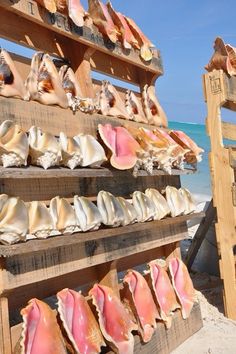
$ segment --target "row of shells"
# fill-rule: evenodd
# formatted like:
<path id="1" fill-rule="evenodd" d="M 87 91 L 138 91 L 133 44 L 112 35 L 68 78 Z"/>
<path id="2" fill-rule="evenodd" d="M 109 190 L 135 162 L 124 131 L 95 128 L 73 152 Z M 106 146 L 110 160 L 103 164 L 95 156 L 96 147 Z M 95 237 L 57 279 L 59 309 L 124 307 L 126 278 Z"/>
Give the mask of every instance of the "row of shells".
<path id="1" fill-rule="evenodd" d="M 167 267 L 164 260 L 153 260 L 147 264 L 148 271 L 145 277 L 139 272 L 135 270 L 129 270 L 124 277 L 121 297 L 110 288 L 101 284 L 95 284 L 89 292 L 89 296 L 92 300 L 92 304 L 79 292 L 67 288 L 60 291 L 56 295 L 58 303 L 57 309 L 59 314 L 57 323 L 56 313 L 45 303 L 37 299 L 31 299 L 28 304 L 21 312 L 23 319 L 22 333 L 20 341 L 21 353 L 48 353 L 63 354 L 68 353 L 65 347 L 69 348 L 69 353 L 88 354 L 97 354 L 102 352 L 101 347 L 109 346 L 117 354 L 134 354 L 134 335 L 137 331 L 143 343 L 147 343 L 151 340 L 157 326 L 157 322 L 163 322 L 167 328 L 171 327 L 173 315 L 180 307 L 183 319 L 189 318 L 195 300 L 195 291 L 187 269 L 183 262 L 178 258 L 172 258 Z"/>
<path id="2" fill-rule="evenodd" d="M 0 195 L 0 242 L 10 244 L 33 238 L 45 238 L 52 236 L 77 232 L 84 232 L 98 229 L 102 224 L 109 227 L 125 226 L 137 222 L 144 222 L 154 220 L 160 220 L 169 215 L 173 217 L 194 212 L 196 208 L 192 197 L 189 191 L 183 188 L 177 189 L 171 186 L 167 186 L 165 192 L 166 199 L 157 189 L 148 189 L 143 193 L 139 191 L 135 191 L 132 196 L 132 200 L 128 200 L 121 197 L 116 197 L 109 192 L 105 191 L 100 191 L 97 196 L 96 204 L 86 197 L 75 195 L 72 204 L 65 198 L 56 197 L 51 200 L 48 208 L 43 201 L 32 201 L 27 204 L 18 197 L 11 197 L 5 194 Z"/>
<path id="3" fill-rule="evenodd" d="M 167 118 L 156 96 L 154 86 L 145 85 L 142 94 L 142 99 L 137 97 L 138 96 L 131 91 L 127 89 L 124 101 L 114 86 L 109 81 L 103 81 L 101 87 L 98 92 L 94 93 L 95 98 L 83 97 L 79 83 L 71 67 L 67 65 L 62 65 L 58 73 L 57 69 L 49 55 L 39 52 L 34 54 L 31 63 L 31 69 L 25 83 L 20 76 L 15 65 L 10 56 L 5 50 L 1 49 L 0 58 L 0 95 L 7 97 L 19 97 L 25 100 L 32 100 L 37 101 L 45 105 L 57 105 L 63 108 L 71 108 L 74 112 L 78 110 L 87 113 L 93 113 L 98 112 L 105 116 L 112 116 L 163 127 L 167 127 Z"/>

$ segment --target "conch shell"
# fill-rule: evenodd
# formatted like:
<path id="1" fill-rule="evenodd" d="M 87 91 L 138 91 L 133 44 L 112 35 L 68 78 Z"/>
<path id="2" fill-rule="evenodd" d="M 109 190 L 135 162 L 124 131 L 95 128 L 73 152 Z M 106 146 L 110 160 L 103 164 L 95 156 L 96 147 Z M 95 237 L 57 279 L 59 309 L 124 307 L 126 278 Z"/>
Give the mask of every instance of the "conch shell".
<path id="1" fill-rule="evenodd" d="M 135 223 L 137 220 L 137 212 L 132 203 L 125 199 L 121 197 L 117 197 L 117 199 L 121 206 L 123 211 L 124 217 L 123 221 L 122 222 L 122 226 L 124 226 Z"/>
<path id="2" fill-rule="evenodd" d="M 185 201 L 182 195 L 179 191 L 179 190 L 174 187 L 170 186 L 167 186 L 166 189 L 166 199 L 168 204 L 170 208 L 172 218 L 173 217 L 177 217 L 175 216 L 183 215 L 185 211 Z"/>
<path id="3" fill-rule="evenodd" d="M 87 198 L 86 197 L 82 197 L 74 196 L 74 206 L 79 228 L 83 231 L 96 230 L 99 228 L 102 222 L 102 217 L 96 205 Z"/>
<path id="4" fill-rule="evenodd" d="M 22 131 L 20 127 L 9 120 L 5 120 L 0 126 L 0 160 L 4 167 L 9 167 L 16 166 L 27 165 L 27 161 L 29 150 L 29 145 L 26 133 Z"/>
<path id="5" fill-rule="evenodd" d="M 52 235 L 59 234 L 58 232 L 55 232 L 54 223 L 49 210 L 46 206 L 45 203 L 38 201 L 33 201 L 28 204 L 29 221 L 29 234 L 34 236 L 37 238 L 46 238 Z"/>
<path id="6" fill-rule="evenodd" d="M 154 220 L 160 220 L 170 214 L 170 207 L 169 207 L 167 202 L 163 195 L 157 190 L 152 188 L 148 188 L 150 189 L 146 189 L 145 194 L 153 203 L 155 207 L 155 213 Z"/>
<path id="7" fill-rule="evenodd" d="M 59 165 L 61 158 L 61 151 L 59 143 L 55 137 L 49 133 L 43 133 L 40 128 L 36 127 L 37 126 L 32 126 L 29 130 L 29 137 L 28 137 L 30 149 L 29 154 L 31 158 L 31 163 L 35 165 L 42 166 L 45 170 L 52 166 L 56 166 Z"/>
<path id="8" fill-rule="evenodd" d="M 61 198 L 57 196 L 50 201 L 50 213 L 53 220 L 53 223 L 54 229 L 58 230 L 59 232 L 64 234 L 69 233 L 71 233 L 70 234 L 74 232 L 77 226 L 77 222 L 75 212 L 73 208 L 70 204 L 65 198 Z"/>
<path id="9" fill-rule="evenodd" d="M 120 170 L 124 170 L 133 168 L 136 164 L 138 159 L 137 154 L 142 149 L 138 143 L 126 129 L 122 127 L 113 127 L 109 124 L 103 125 L 99 124 L 98 127 L 99 133 L 103 141 L 106 145 L 111 151 L 112 155 L 110 159 L 110 164 L 114 167 Z"/>
<path id="10" fill-rule="evenodd" d="M 99 101 L 101 113 L 106 116 L 120 117 L 129 120 L 131 119 L 125 107 L 125 103 L 121 98 L 119 94 L 113 85 L 108 81 L 104 80 L 102 83 L 102 85 L 100 93 L 100 101 Z"/>
<path id="11" fill-rule="evenodd" d="M 150 87 L 146 84 L 143 89 L 142 96 L 143 94 L 143 99 L 144 109 L 146 116 L 150 124 L 157 126 L 167 127 L 168 123 L 166 115 L 159 102 L 156 96 L 155 91 L 155 87 L 151 85 Z"/>
<path id="12" fill-rule="evenodd" d="M 80 146 L 82 158 L 81 165 L 83 167 L 87 167 L 87 166 L 96 168 L 101 166 L 107 160 L 104 149 L 101 145 L 92 135 L 81 134 L 73 138 L 77 141 L 78 141 Z"/>
<path id="13" fill-rule="evenodd" d="M 121 354 L 133 354 L 134 350 L 134 338 L 131 332 L 137 329 L 137 325 L 133 322 L 131 317 L 128 313 L 125 307 L 117 296 L 116 296 L 111 288 L 99 284 L 95 284 L 89 292 L 89 294 L 92 298 L 93 303 L 96 307 L 98 314 L 100 328 L 104 337 L 109 343 L 115 352 Z"/>
<path id="14" fill-rule="evenodd" d="M 97 196 L 97 205 L 101 215 L 102 216 L 103 224 L 114 227 L 120 226 L 124 221 L 124 215 L 123 210 L 120 204 L 116 198 L 116 197 L 111 194 L 111 193 L 104 191 L 100 191 Z"/>
<path id="15" fill-rule="evenodd" d="M 137 218 L 138 222 L 142 222 L 149 221 L 154 219 L 156 213 L 155 208 L 155 206 L 151 199 L 150 199 L 143 193 L 139 191 L 135 191 L 133 194 L 132 198 L 134 207 L 135 207 L 137 214 Z"/>
<path id="16" fill-rule="evenodd" d="M 138 272 L 134 270 L 129 270 L 122 281 L 128 285 L 128 289 L 126 290 L 125 297 L 127 300 L 130 307 L 133 311 L 137 320 L 140 333 L 144 342 L 145 343 L 150 341 L 155 330 L 156 326 L 156 319 L 159 319 L 160 317 L 149 287 L 144 277 Z"/>
<path id="17" fill-rule="evenodd" d="M 38 52 L 33 57 L 31 63 L 31 70 L 26 81 L 26 86 L 29 92 L 31 100 L 35 100 L 43 104 L 48 105 L 58 105 L 63 108 L 68 108 L 68 102 L 66 94 L 62 86 L 62 82 L 56 68 L 49 55 Z"/>
<path id="18" fill-rule="evenodd" d="M 7 51 L 3 50 L 5 49 L 0 49 L 0 95 L 7 97 L 18 97 L 24 100 L 29 100 L 29 95 L 24 85 L 24 83 L 17 70 L 14 63 L 11 58 Z"/>
<path id="19" fill-rule="evenodd" d="M 62 86 L 66 94 L 68 100 L 68 104 L 69 106 L 72 110 L 74 113 L 78 108 L 78 100 L 82 95 L 81 90 L 79 86 L 78 80 L 77 80 L 73 71 L 68 65 L 64 65 L 60 68 L 59 72 L 59 76 L 62 83 Z"/>
<path id="20" fill-rule="evenodd" d="M 26 236 L 28 229 L 29 223 L 28 212 L 27 208 L 25 204 L 19 197 L 15 198 L 16 197 L 10 197 L 5 194 L 1 194 L 0 197 L 0 242 L 7 244 L 12 244 L 17 242 L 26 240 Z"/>
<path id="21" fill-rule="evenodd" d="M 56 2 L 55 0 L 36 0 L 37 3 L 46 9 L 51 13 L 56 13 L 57 9 Z"/>
<path id="22" fill-rule="evenodd" d="M 102 1 L 96 0 L 88 0 L 89 8 L 88 12 L 92 19 L 95 26 L 97 26 L 100 32 L 104 35 L 109 38 L 111 42 L 115 43 L 117 42 L 117 38 L 116 29 L 107 8 L 105 4 L 102 3 Z"/>
<path id="23" fill-rule="evenodd" d="M 145 116 L 141 103 L 136 96 L 131 90 L 127 90 L 126 93 L 126 100 L 125 102 L 127 111 L 131 119 L 137 122 L 142 123 L 148 123 L 148 119 Z"/>
<path id="24" fill-rule="evenodd" d="M 72 19 L 73 23 L 79 27 L 82 27 L 84 24 L 84 18 L 86 14 L 86 13 L 82 5 L 80 0 L 67 0 L 68 4 L 68 7 L 69 17 Z"/>
<path id="25" fill-rule="evenodd" d="M 179 191 L 179 192 L 182 196 L 184 200 L 185 205 L 185 209 L 184 214 L 186 215 L 192 213 L 196 210 L 196 205 L 192 196 L 188 189 L 184 188 L 180 188 Z"/>
<path id="26" fill-rule="evenodd" d="M 22 337 L 21 342 L 20 340 L 21 352 L 23 354 L 66 354 L 67 352 L 59 326 L 56 319 L 56 315 L 50 307 L 45 303 L 37 299 L 31 299 L 26 307 L 21 310 L 21 314 L 23 318 Z"/>
<path id="27" fill-rule="evenodd" d="M 80 166 L 82 159 L 80 146 L 79 141 L 79 139 L 67 137 L 64 133 L 61 132 L 60 135 L 59 140 L 61 148 L 62 158 L 61 164 L 72 169 L 77 168 L 75 167 Z"/>

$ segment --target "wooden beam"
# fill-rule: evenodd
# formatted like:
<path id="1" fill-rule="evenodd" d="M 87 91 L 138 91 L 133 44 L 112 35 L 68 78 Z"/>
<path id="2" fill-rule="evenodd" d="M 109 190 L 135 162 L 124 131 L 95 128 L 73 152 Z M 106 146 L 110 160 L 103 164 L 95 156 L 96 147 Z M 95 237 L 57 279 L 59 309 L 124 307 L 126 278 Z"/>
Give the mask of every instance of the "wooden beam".
<path id="1" fill-rule="evenodd" d="M 236 140 L 236 125 L 234 124 L 222 121 L 222 136 L 226 139 L 232 140 Z"/>
<path id="2" fill-rule="evenodd" d="M 185 258 L 185 262 L 187 266 L 189 271 L 190 271 L 193 263 L 195 259 L 203 241 L 209 229 L 213 222 L 216 218 L 216 210 L 213 206 L 213 200 L 211 200 L 211 201 L 205 213 L 206 213 L 201 222 L 192 240 L 192 242 L 188 250 L 187 254 Z"/>

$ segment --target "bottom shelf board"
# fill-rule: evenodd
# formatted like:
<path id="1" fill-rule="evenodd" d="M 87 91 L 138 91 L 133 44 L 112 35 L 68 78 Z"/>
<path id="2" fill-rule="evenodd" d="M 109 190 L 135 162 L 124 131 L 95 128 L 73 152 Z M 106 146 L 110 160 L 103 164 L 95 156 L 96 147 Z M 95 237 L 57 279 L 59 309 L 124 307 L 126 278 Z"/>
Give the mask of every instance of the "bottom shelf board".
<path id="1" fill-rule="evenodd" d="M 138 335 L 134 335 L 135 341 L 134 354 L 168 354 L 175 349 L 186 340 L 202 328 L 203 324 L 201 315 L 200 306 L 198 303 L 195 303 L 188 319 L 183 320 L 181 314 L 178 309 L 173 317 L 172 325 L 170 329 L 166 331 L 165 325 L 160 322 L 157 324 L 157 328 L 150 342 L 146 343 L 142 343 Z M 11 328 L 12 345 L 13 349 L 19 346 L 19 340 L 21 332 L 21 323 Z M 104 349 L 101 353 L 114 354 L 114 352 L 108 349 Z"/>
<path id="2" fill-rule="evenodd" d="M 164 228 L 173 225 L 177 225 L 192 219 L 200 219 L 205 216 L 205 212 L 196 213 L 174 217 L 168 217 L 164 219 L 156 221 L 152 221 L 143 223 L 136 223 L 132 225 L 114 228 L 100 228 L 99 230 L 95 231 L 75 233 L 71 235 L 65 235 L 50 237 L 46 239 L 37 239 L 31 240 L 21 243 L 10 245 L 0 245 L 0 256 L 7 257 L 42 251 L 60 247 L 77 245 L 88 241 L 95 241 L 103 239 L 106 239 L 122 235 L 126 235 L 127 237 L 132 236 L 134 232 L 137 232 L 149 230 L 155 230 L 155 228 Z"/>

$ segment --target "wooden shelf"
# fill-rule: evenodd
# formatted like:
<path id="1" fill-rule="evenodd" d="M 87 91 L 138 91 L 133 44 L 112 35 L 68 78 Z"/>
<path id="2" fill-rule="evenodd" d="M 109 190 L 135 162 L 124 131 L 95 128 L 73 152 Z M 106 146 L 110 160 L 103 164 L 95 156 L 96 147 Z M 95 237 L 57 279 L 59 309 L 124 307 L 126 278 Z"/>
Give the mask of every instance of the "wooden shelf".
<path id="1" fill-rule="evenodd" d="M 203 212 L 180 216 L 174 218 L 168 217 L 162 220 L 146 222 L 144 223 L 136 223 L 132 225 L 114 228 L 101 228 L 97 231 L 85 232 L 76 233 L 71 235 L 62 235 L 58 236 L 50 237 L 46 239 L 38 239 L 30 240 L 25 242 L 12 245 L 0 245 L 0 256 L 8 257 L 41 251 L 67 246 L 69 247 L 90 241 L 97 241 L 102 239 L 106 239 L 114 237 L 121 237 L 125 235 L 126 238 L 135 236 L 132 233 L 143 231 L 153 230 L 156 228 L 164 228 L 167 226 L 177 225 L 192 219 L 199 218 L 203 218 L 206 214 Z M 162 237 L 156 242 L 156 247 L 161 246 L 167 243 L 166 237 Z M 169 242 L 172 242 L 171 236 Z"/>
<path id="2" fill-rule="evenodd" d="M 84 168 L 71 170 L 68 168 L 59 167 L 57 168 L 51 168 L 45 171 L 43 168 L 34 166 L 27 166 L 29 167 L 13 168 L 15 167 L 9 168 L 0 167 L 0 179 L 24 179 L 47 178 L 82 178 L 103 177 L 107 178 L 112 177 L 121 177 L 125 178 L 126 175 L 132 176 L 132 171 L 121 171 L 113 169 L 103 168 L 96 169 L 88 168 Z M 146 171 L 142 170 L 138 171 L 137 177 L 144 177 L 163 176 L 168 174 L 161 170 L 155 169 L 150 176 Z M 191 168 L 183 170 L 173 169 L 171 175 L 178 175 L 193 174 L 197 170 L 189 169 Z"/>

